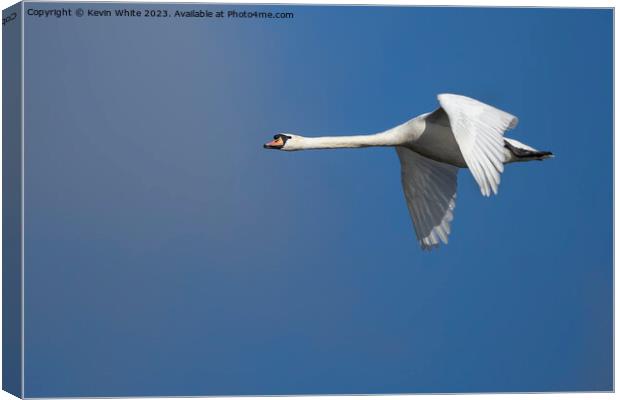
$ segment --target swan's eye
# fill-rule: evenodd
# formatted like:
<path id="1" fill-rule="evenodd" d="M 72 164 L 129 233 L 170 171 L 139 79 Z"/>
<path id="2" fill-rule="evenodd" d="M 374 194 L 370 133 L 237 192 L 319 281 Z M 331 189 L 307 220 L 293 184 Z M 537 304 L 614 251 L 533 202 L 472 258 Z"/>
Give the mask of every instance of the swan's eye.
<path id="1" fill-rule="evenodd" d="M 276 140 L 279 138 L 279 135 L 274 135 L 273 139 Z"/>

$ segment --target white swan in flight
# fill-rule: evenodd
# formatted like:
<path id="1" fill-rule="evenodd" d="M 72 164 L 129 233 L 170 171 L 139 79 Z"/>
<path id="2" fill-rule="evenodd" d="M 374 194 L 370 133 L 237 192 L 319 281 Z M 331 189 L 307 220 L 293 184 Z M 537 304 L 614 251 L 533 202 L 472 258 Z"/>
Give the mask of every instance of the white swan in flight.
<path id="1" fill-rule="evenodd" d="M 419 116 L 389 130 L 370 135 L 319 137 L 307 137 L 286 133 L 274 135 L 274 140 L 265 144 L 264 148 L 288 151 L 319 149 L 354 148 L 380 146 L 394 146 L 401 162 L 401 176 L 404 194 L 418 240 L 424 250 L 439 246 L 440 241 L 447 244 L 455 204 L 457 185 L 457 173 L 460 168 L 468 168 L 479 185 L 482 195 L 487 196 L 497 193 L 504 164 L 523 161 L 542 160 L 553 156 L 551 152 L 538 150 L 514 140 L 503 137 L 506 130 L 514 128 L 519 120 L 515 116 L 471 98 L 453 94 L 439 94 L 438 99 L 440 106 L 437 110 Z"/>

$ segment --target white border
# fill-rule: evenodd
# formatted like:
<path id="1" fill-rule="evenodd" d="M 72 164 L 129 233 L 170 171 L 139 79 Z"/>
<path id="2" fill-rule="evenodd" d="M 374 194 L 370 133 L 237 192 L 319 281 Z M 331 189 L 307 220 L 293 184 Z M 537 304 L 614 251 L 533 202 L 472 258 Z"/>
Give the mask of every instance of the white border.
<path id="1" fill-rule="evenodd" d="M 155 3 L 178 4 L 233 4 L 298 5 L 336 5 L 381 6 L 416 6 L 423 7 L 427 6 L 438 7 L 482 7 L 505 8 L 535 8 L 548 7 L 571 8 L 615 8 L 615 1 L 609 0 L 575 1 L 544 0 L 538 1 L 534 0 L 510 1 L 503 2 L 487 0 L 474 0 L 470 1 L 456 0 L 449 0 L 445 1 L 437 0 L 416 1 L 410 0 L 307 0 L 292 0 L 288 1 L 268 0 L 194 1 L 166 0 L 90 0 L 25 0 L 25 2 L 32 3 L 38 2 L 43 3 Z M 12 0 L 0 0 L 0 4 L 4 8 L 17 2 Z"/>
<path id="2" fill-rule="evenodd" d="M 447 1 L 435 0 L 426 0 L 422 2 L 407 0 L 375 0 L 371 2 L 367 0 L 317 0 L 307 1 L 299 0 L 277 1 L 245 0 L 215 1 L 195 1 L 191 2 L 158 0 L 136 0 L 127 2 L 140 3 L 175 3 L 198 4 L 203 3 L 236 4 L 304 4 L 327 5 L 369 5 L 390 6 L 394 5 L 415 6 L 460 6 L 483 7 L 533 7 L 596 8 L 600 7 L 604 8 L 615 7 L 615 1 L 592 0 L 588 2 L 572 0 L 546 0 L 542 1 L 530 0 L 499 2 L 490 0 L 451 0 Z M 490 396 L 494 399 L 516 399 L 526 395 L 528 399 L 548 399 L 552 398 L 571 399 L 600 399 L 615 398 L 615 393 L 570 392 L 566 393 L 525 394 L 521 393 L 487 394 L 458 394 L 406 395 L 401 394 L 389 395 L 378 395 L 362 396 L 388 400 L 425 400 L 457 396 L 461 399 L 473 399 L 486 398 Z M 21 393 L 23 398 L 25 386 L 24 342 L 24 253 L 24 223 L 25 219 L 24 206 L 25 185 L 24 174 L 25 151 L 24 128 L 25 119 L 24 78 L 24 5 L 22 2 L 22 24 L 21 29 L 22 49 L 21 60 L 22 66 L 21 87 L 22 93 L 21 116 L 21 155 L 22 159 L 21 170 L 21 230 L 21 309 L 22 371 Z M 615 366 L 617 351 L 615 345 L 615 323 L 616 319 L 615 292 L 617 278 L 614 270 L 614 387 L 617 380 L 617 370 Z M 615 208 L 616 204 L 615 187 L 615 178 L 618 172 L 614 157 L 614 266 L 616 241 L 615 232 L 616 221 Z M 356 400 L 361 395 L 349 396 L 338 395 L 329 397 L 341 400 Z M 216 398 L 242 400 L 262 398 L 256 395 L 247 397 L 216 397 Z M 15 0 L 0 0 L 0 4 L 3 9 L 15 4 Z M 615 53 L 615 47 L 618 37 L 614 26 L 614 77 L 616 72 Z M 615 99 L 616 82 L 614 78 L 614 132 L 616 124 L 615 114 L 617 110 Z M 305 399 L 317 400 L 326 396 L 293 396 Z M 5 392 L 0 392 L 0 400 L 15 398 Z M 112 3 L 121 1 L 89 1 L 93 3 Z M 619 147 L 614 137 L 614 156 Z M 168 399 L 171 397 L 149 397 L 153 399 Z M 28 2 L 46 2 L 46 0 L 28 0 Z M 61 2 L 71 3 L 80 1 L 69 0 Z M 292 396 L 272 396 L 276 397 L 294 397 Z M 1 190 L 1 174 L 0 176 L 0 194 Z M 88 398 L 72 398 L 78 400 Z M 205 397 L 190 397 L 194 398 L 207 398 Z"/>

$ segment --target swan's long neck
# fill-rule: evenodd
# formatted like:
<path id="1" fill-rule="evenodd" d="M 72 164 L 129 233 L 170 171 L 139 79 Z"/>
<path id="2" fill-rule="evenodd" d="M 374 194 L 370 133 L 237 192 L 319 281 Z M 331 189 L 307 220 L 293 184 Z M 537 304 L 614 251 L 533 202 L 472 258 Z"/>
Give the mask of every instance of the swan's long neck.
<path id="1" fill-rule="evenodd" d="M 296 141 L 294 150 L 328 149 L 347 148 L 375 147 L 384 146 L 395 146 L 400 144 L 398 139 L 388 132 L 383 132 L 378 134 L 366 135 L 340 136 L 308 137 L 298 136 Z"/>

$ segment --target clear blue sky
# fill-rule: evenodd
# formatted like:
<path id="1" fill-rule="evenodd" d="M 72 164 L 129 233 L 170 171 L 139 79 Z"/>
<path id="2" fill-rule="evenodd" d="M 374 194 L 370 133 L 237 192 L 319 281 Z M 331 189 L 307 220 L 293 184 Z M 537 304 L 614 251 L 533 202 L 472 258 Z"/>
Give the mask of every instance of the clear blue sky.
<path id="1" fill-rule="evenodd" d="M 26 396 L 204 395 L 346 393 L 612 390 L 612 11 L 604 10 L 357 7 L 256 7 L 212 5 L 207 9 L 252 9 L 295 12 L 293 20 L 231 20 L 120 18 L 26 18 L 26 279 Z M 440 92 L 454 92 L 477 98 L 521 117 L 513 138 L 556 154 L 555 160 L 507 166 L 497 197 L 483 198 L 468 171 L 461 171 L 451 244 L 429 253 L 419 250 L 402 194 L 398 158 L 392 149 L 283 153 L 263 150 L 262 143 L 280 131 L 309 135 L 373 133 L 434 109 Z M 60 6 L 27 2 L 26 7 L 49 8 Z M 201 6 L 157 6 L 188 11 Z M 122 5 L 89 4 L 87 8 L 114 8 Z"/>

